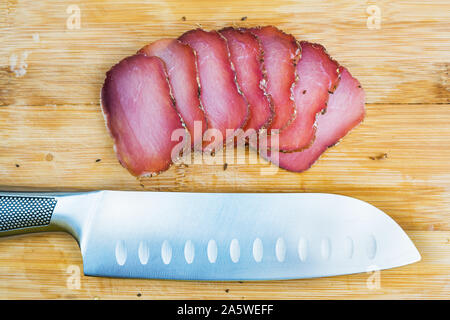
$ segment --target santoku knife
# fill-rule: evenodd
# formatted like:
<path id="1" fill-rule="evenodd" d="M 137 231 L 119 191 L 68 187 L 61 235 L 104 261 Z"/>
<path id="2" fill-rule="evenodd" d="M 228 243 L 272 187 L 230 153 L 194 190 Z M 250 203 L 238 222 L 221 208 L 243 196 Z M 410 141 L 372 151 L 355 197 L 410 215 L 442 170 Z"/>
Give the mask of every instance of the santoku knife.
<path id="1" fill-rule="evenodd" d="M 251 193 L 201 193 L 98 191 L 94 192 L 69 194 L 0 193 L 0 236 L 30 232 L 63 230 L 72 234 L 78 242 L 82 253 L 84 274 L 94 276 L 199 280 L 265 280 L 320 277 L 365 272 L 396 267 L 419 261 L 421 257 L 414 245 L 403 230 L 387 215 L 370 204 L 350 197 L 328 194 L 287 193 L 283 194 Z"/>

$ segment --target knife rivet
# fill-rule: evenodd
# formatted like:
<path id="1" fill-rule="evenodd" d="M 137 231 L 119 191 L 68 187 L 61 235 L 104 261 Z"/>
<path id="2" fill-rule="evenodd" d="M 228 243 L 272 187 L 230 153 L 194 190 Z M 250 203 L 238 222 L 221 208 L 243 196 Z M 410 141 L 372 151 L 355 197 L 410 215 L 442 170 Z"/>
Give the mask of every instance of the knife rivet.
<path id="1" fill-rule="evenodd" d="M 231 242 L 230 247 L 230 256 L 233 263 L 237 263 L 239 261 L 240 257 L 240 248 L 239 243 L 237 239 L 233 239 Z"/>
<path id="2" fill-rule="evenodd" d="M 164 264 L 168 265 L 171 261 L 172 255 L 172 248 L 167 240 L 165 240 L 162 245 L 161 248 L 161 256 Z"/>
<path id="3" fill-rule="evenodd" d="M 282 263 L 285 259 L 286 251 L 286 246 L 285 242 L 283 238 L 278 238 L 276 242 L 276 246 L 275 248 L 277 260 Z"/>
<path id="4" fill-rule="evenodd" d="M 255 261 L 259 263 L 260 262 L 262 261 L 263 255 L 263 244 L 261 239 L 260 238 L 256 238 L 253 243 L 253 256 Z"/>
<path id="5" fill-rule="evenodd" d="M 217 258 L 218 252 L 217 244 L 215 240 L 211 239 L 208 243 L 207 250 L 208 259 L 210 263 L 215 263 Z"/>
<path id="6" fill-rule="evenodd" d="M 191 240 L 187 240 L 185 244 L 184 251 L 185 259 L 188 264 L 190 264 L 193 262 L 195 254 L 195 248 L 193 243 Z"/>

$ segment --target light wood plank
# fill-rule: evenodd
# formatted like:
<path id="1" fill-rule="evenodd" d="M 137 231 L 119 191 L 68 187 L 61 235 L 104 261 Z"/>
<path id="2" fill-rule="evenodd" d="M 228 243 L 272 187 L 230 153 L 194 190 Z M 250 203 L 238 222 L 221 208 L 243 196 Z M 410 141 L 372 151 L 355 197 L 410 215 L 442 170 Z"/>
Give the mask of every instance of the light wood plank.
<path id="1" fill-rule="evenodd" d="M 365 200 L 384 210 L 406 228 L 416 230 L 450 230 L 449 218 L 450 208 L 450 134 L 448 105 L 374 105 L 368 104 L 366 121 L 342 140 L 340 144 L 328 150 L 311 169 L 303 173 L 293 173 L 281 169 L 273 175 L 262 175 L 260 169 L 270 166 L 260 158 L 260 164 L 248 164 L 248 152 L 244 164 L 229 163 L 226 169 L 221 165 L 192 164 L 187 167 L 183 165 L 175 165 L 159 176 L 138 180 L 132 176 L 118 163 L 98 105 L 50 106 L 13 106 L 0 108 L 0 170 L 0 188 L 11 190 L 64 190 L 68 191 L 106 189 L 163 191 L 234 192 L 327 192 L 347 195 Z M 375 159 L 386 152 L 386 158 Z"/>
<path id="2" fill-rule="evenodd" d="M 447 25 L 450 9 L 450 2 L 443 0 L 430 2 L 412 1 L 377 1 L 373 3 L 364 1 L 304 1 L 294 0 L 272 1 L 180 1 L 176 0 L 135 2 L 131 4 L 127 1 L 77 1 L 81 18 L 80 29 L 68 29 L 66 23 L 69 16 L 66 10 L 70 3 L 53 0 L 38 2 L 29 0 L 3 2 L 0 36 L 2 45 L 0 49 L 0 105 L 97 104 L 105 72 L 122 58 L 132 54 L 148 42 L 164 37 L 177 37 L 187 30 L 200 26 L 209 29 L 231 25 L 246 26 L 273 24 L 301 39 L 311 40 L 324 44 L 332 56 L 348 68 L 361 82 L 367 93 L 367 101 L 371 103 L 450 103 L 449 79 L 450 41 Z M 367 8 L 375 3 L 381 11 L 380 29 L 368 29 L 367 24 Z M 17 78 L 15 70 L 20 69 L 22 61 L 28 65 L 23 68 L 27 73 Z"/>
<path id="3" fill-rule="evenodd" d="M 450 222 L 450 90 L 449 86 L 450 36 L 448 25 L 450 4 L 444 0 L 430 2 L 414 1 L 311 1 L 291 0 L 269 1 L 181 1 L 177 0 L 155 1 L 56 1 L 4 0 L 0 5 L 0 190 L 83 190 L 106 189 L 168 191 L 264 192 L 328 192 L 348 195 L 370 202 L 384 211 L 399 223 L 413 239 L 424 259 L 420 263 L 381 272 L 381 288 L 371 291 L 367 286 L 368 274 L 308 280 L 241 283 L 212 283 L 114 279 L 81 277 L 81 289 L 69 289 L 67 267 L 81 268 L 81 257 L 75 241 L 66 234 L 37 235 L 0 239 L 0 298 L 140 298 L 188 298 L 197 299 L 220 298 L 407 298 L 449 298 Z M 147 43 L 163 37 L 176 37 L 186 30 L 200 26 L 208 29 L 231 25 L 242 26 L 273 24 L 301 39 L 319 42 L 360 80 L 367 92 L 367 119 L 337 146 L 329 150 L 310 171 L 300 174 L 279 170 L 276 175 L 261 175 L 261 168 L 267 168 L 267 163 L 247 164 L 209 165 L 174 166 L 160 176 L 138 181 L 117 163 L 99 108 L 99 93 L 106 71 L 115 63 Z M 81 10 L 81 29 L 67 29 L 67 7 L 75 3 Z M 367 27 L 367 8 L 375 4 L 381 11 L 381 28 L 372 30 Z"/>

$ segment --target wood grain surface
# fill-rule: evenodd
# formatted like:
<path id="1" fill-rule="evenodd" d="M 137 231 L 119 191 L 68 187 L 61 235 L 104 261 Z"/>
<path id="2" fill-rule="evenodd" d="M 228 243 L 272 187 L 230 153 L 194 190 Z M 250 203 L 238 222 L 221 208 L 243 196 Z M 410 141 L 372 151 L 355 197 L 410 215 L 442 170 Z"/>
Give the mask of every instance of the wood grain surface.
<path id="1" fill-rule="evenodd" d="M 383 210 L 404 228 L 422 255 L 422 262 L 381 272 L 305 280 L 258 282 L 207 282 L 113 279 L 82 276 L 82 257 L 74 239 L 63 233 L 40 234 L 0 239 L 0 299 L 64 298 L 75 299 L 163 299 L 172 298 L 211 299 L 382 298 L 450 298 L 450 108 L 449 64 L 450 60 L 450 3 L 446 1 L 302 1 L 298 0 L 262 1 L 86 1 L 42 1 L 4 0 L 0 7 L 0 190 L 70 191 L 105 189 L 126 190 L 248 192 L 327 192 L 347 195 L 364 200 Z M 106 71 L 122 58 L 133 53 L 147 43 L 163 37 L 175 37 L 197 25 L 209 29 L 231 25 L 251 26 L 273 24 L 297 37 L 323 44 L 334 58 L 347 67 L 361 82 L 367 94 L 367 115 L 365 121 L 326 154 L 307 172 L 298 174 L 280 170 L 270 175 L 261 175 L 261 169 L 270 167 L 261 159 L 259 164 L 175 165 L 168 171 L 156 177 L 137 180 L 122 168 L 115 157 L 99 106 L 99 93 Z"/>

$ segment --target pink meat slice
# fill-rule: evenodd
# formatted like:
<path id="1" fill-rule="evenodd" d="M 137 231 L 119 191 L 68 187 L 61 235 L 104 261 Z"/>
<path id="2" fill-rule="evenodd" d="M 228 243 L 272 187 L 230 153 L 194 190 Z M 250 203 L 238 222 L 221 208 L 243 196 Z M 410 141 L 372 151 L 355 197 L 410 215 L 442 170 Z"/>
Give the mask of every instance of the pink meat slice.
<path id="1" fill-rule="evenodd" d="M 292 89 L 296 79 L 295 66 L 300 56 L 300 49 L 297 42 L 293 36 L 285 33 L 273 26 L 267 26 L 263 27 L 256 27 L 249 30 L 258 37 L 261 43 L 264 53 L 264 63 L 267 74 L 267 91 L 271 96 L 273 100 L 275 113 L 271 124 L 268 129 L 278 129 L 282 130 L 295 118 L 295 105 L 292 95 Z"/>
<path id="2" fill-rule="evenodd" d="M 235 81 L 235 72 L 232 66 L 229 56 L 229 52 L 226 40 L 216 31 L 206 31 L 199 29 L 195 29 L 185 33 L 178 39 L 182 42 L 190 46 L 195 50 L 197 58 L 197 63 L 201 89 L 200 98 L 203 105 L 208 123 L 208 128 L 213 128 L 219 130 L 223 137 L 223 141 L 214 141 L 214 144 L 225 141 L 226 137 L 226 130 L 230 129 L 234 130 L 243 127 L 246 123 L 248 115 L 248 104 L 243 95 L 239 92 L 237 84 Z"/>
<path id="3" fill-rule="evenodd" d="M 143 176 L 156 174 L 169 168 L 172 163 L 171 154 L 172 149 L 177 145 L 178 141 L 171 141 L 171 135 L 175 129 L 185 130 L 175 109 L 168 80 L 163 61 L 156 57 L 149 57 L 139 54 L 124 59 L 114 66 L 107 72 L 101 95 L 102 107 L 110 133 L 114 140 L 116 153 L 121 164 L 135 176 Z"/>
<path id="4" fill-rule="evenodd" d="M 176 101 L 176 108 L 180 114 L 190 134 L 192 147 L 201 143 L 203 134 L 207 127 L 206 119 L 200 102 L 199 93 L 199 84 L 197 80 L 197 70 L 195 54 L 191 47 L 175 39 L 161 39 L 150 44 L 138 51 L 148 56 L 156 56 L 162 59 L 165 63 L 173 95 Z M 194 136 L 194 124 L 197 120 L 197 129 Z"/>
<path id="5" fill-rule="evenodd" d="M 295 118 L 288 127 L 283 130 L 279 135 L 279 150 L 286 152 L 299 151 L 307 147 L 312 143 L 316 129 L 315 125 L 316 117 L 322 110 L 326 108 L 330 93 L 334 91 L 339 80 L 338 63 L 330 58 L 323 46 L 307 42 L 301 42 L 302 55 L 296 67 L 298 79 L 293 90 L 295 104 L 297 109 L 297 113 Z"/>
<path id="6" fill-rule="evenodd" d="M 335 92 L 330 97 L 328 105 L 325 114 L 318 117 L 316 134 L 314 142 L 309 148 L 299 152 L 286 153 L 278 152 L 279 160 L 279 166 L 290 171 L 299 172 L 306 170 L 316 161 L 327 148 L 333 146 L 353 128 L 363 120 L 365 113 L 364 107 L 365 99 L 365 94 L 358 81 L 344 68 L 340 66 L 341 79 Z M 269 157 L 271 161 L 276 162 L 276 160 L 269 152 Z"/>
<path id="7" fill-rule="evenodd" d="M 252 129 L 256 131 L 268 125 L 272 118 L 273 114 L 271 97 L 265 93 L 265 88 L 266 78 L 263 59 L 263 53 L 261 45 L 257 37 L 248 31 L 229 27 L 218 31 L 225 37 L 227 41 L 230 53 L 230 57 L 235 69 L 237 81 L 240 88 L 249 103 L 250 114 L 249 119 L 243 130 Z"/>

